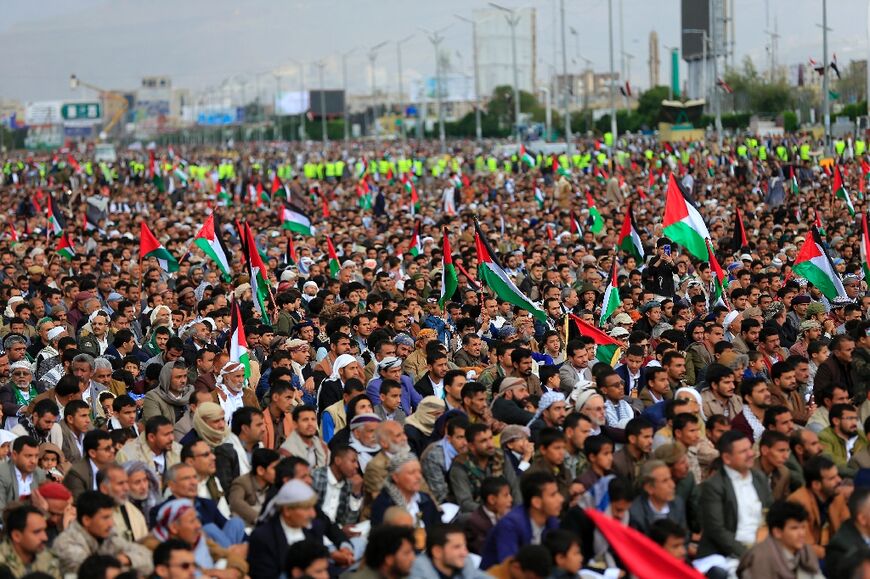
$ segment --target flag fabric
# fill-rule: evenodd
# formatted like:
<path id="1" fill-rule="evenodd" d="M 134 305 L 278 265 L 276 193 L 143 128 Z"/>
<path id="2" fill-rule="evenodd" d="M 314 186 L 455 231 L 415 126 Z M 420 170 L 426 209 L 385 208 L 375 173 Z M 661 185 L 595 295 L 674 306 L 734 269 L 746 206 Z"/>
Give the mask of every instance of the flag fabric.
<path id="1" fill-rule="evenodd" d="M 712 290 L 710 294 L 710 303 L 715 306 L 721 301 L 725 306 L 730 308 L 729 304 L 727 304 L 725 291 L 728 285 L 728 280 L 717 259 L 714 252 L 711 241 L 708 239 L 706 240 L 709 254 L 709 263 L 713 273 L 712 286 Z"/>
<path id="2" fill-rule="evenodd" d="M 539 209 L 543 209 L 545 204 L 545 197 L 543 192 L 540 187 L 535 186 L 535 199 L 539 207 Z"/>
<path id="3" fill-rule="evenodd" d="M 845 290 L 839 277 L 815 227 L 813 227 L 798 253 L 793 268 L 795 275 L 805 278 L 817 288 L 830 300 L 840 296 L 846 296 Z"/>
<path id="4" fill-rule="evenodd" d="M 420 222 L 418 219 L 415 223 L 411 238 L 408 245 L 408 252 L 415 257 L 421 254 L 423 250 L 422 245 L 420 234 Z"/>
<path id="5" fill-rule="evenodd" d="M 200 230 L 197 234 L 194 240 L 194 244 L 208 257 L 215 263 L 223 275 L 225 279 L 229 280 L 231 276 L 231 269 L 229 261 L 229 253 L 224 245 L 222 237 L 219 233 L 219 229 L 215 224 L 215 218 L 213 214 L 208 217 Z"/>
<path id="6" fill-rule="evenodd" d="M 310 236 L 314 235 L 311 219 L 303 209 L 295 205 L 289 203 L 282 206 L 279 211 L 283 229 L 291 231 L 303 235 Z"/>
<path id="7" fill-rule="evenodd" d="M 861 173 L 865 178 L 870 177 L 870 163 L 868 163 L 866 159 L 862 159 L 861 162 Z"/>
<path id="8" fill-rule="evenodd" d="M 217 181 L 215 185 L 215 190 L 217 194 L 220 205 L 227 206 L 232 206 L 232 199 L 229 193 L 222 185 L 221 181 Z"/>
<path id="9" fill-rule="evenodd" d="M 595 341 L 596 347 L 596 359 L 609 365 L 615 367 L 621 356 L 621 352 L 622 344 L 599 329 L 585 322 L 577 316 L 569 312 L 568 315 L 575 324 L 580 334 L 584 336 L 590 337 Z"/>
<path id="10" fill-rule="evenodd" d="M 438 303 L 440 307 L 444 308 L 446 303 L 454 294 L 458 287 L 458 280 L 457 273 L 452 260 L 452 253 L 447 230 L 445 227 L 443 231 L 442 258 L 441 291 Z"/>
<path id="11" fill-rule="evenodd" d="M 294 243 L 293 237 L 291 234 L 287 239 L 284 262 L 288 265 L 294 265 L 298 263 L 298 259 Z"/>
<path id="12" fill-rule="evenodd" d="M 739 207 L 735 207 L 734 220 L 734 227 L 732 239 L 732 246 L 735 252 L 744 247 L 748 246 L 748 241 L 741 213 Z"/>
<path id="13" fill-rule="evenodd" d="M 521 163 L 525 164 L 530 168 L 534 168 L 536 163 L 534 157 L 530 154 L 521 143 L 519 151 Z"/>
<path id="14" fill-rule="evenodd" d="M 665 235 L 684 248 L 697 259 L 705 261 L 709 258 L 705 241 L 710 235 L 701 215 L 691 202 L 686 198 L 676 182 L 672 172 L 668 184 L 663 222 Z"/>
<path id="15" fill-rule="evenodd" d="M 635 257 L 638 262 L 643 262 L 645 255 L 641 240 L 633 217 L 632 204 L 628 202 L 625 217 L 619 237 L 618 244 L 619 248 L 627 254 Z"/>
<path id="16" fill-rule="evenodd" d="M 340 270 L 340 266 L 337 254 L 331 238 L 328 235 L 326 238 L 327 243 L 328 255 L 329 260 L 328 261 L 330 271 L 330 275 L 334 278 L 337 278 Z"/>
<path id="17" fill-rule="evenodd" d="M 411 177 L 407 174 L 403 174 L 402 179 L 404 187 L 410 198 L 410 212 L 413 217 L 420 209 L 420 202 L 418 193 Z"/>
<path id="18" fill-rule="evenodd" d="M 599 326 L 604 327 L 607 321 L 613 313 L 622 303 L 619 294 L 617 276 L 617 261 L 614 257 L 612 265 L 609 282 L 605 290 L 602 304 L 601 315 Z"/>
<path id="19" fill-rule="evenodd" d="M 268 298 L 270 293 L 268 282 L 268 271 L 258 250 L 253 233 L 249 224 L 245 223 L 244 226 L 245 230 L 247 254 L 247 261 L 250 272 L 250 283 L 252 291 L 252 295 L 255 309 L 260 313 L 262 322 L 271 325 L 267 307 Z"/>
<path id="20" fill-rule="evenodd" d="M 504 269 L 499 263 L 480 229 L 479 224 L 475 219 L 475 243 L 479 265 L 478 270 L 478 278 L 483 283 L 500 299 L 527 311 L 542 323 L 547 323 L 547 314 L 539 306 L 524 295 L 510 279 Z"/>
<path id="21" fill-rule="evenodd" d="M 625 525 L 601 511 L 589 507 L 585 512 L 621 561 L 625 564 L 626 570 L 629 574 L 640 579 L 704 579 L 704 575 L 685 562 L 672 556 L 643 533 Z"/>
<path id="22" fill-rule="evenodd" d="M 47 209 L 48 227 L 51 233 L 55 235 L 60 235 L 66 227 L 66 221 L 59 206 L 53 196 L 50 195 L 47 205 Z"/>
<path id="23" fill-rule="evenodd" d="M 797 178 L 793 166 L 790 166 L 790 186 L 792 194 L 797 195 L 799 192 L 799 187 Z"/>
<path id="24" fill-rule="evenodd" d="M 728 94 L 732 94 L 733 90 L 731 86 L 723 79 L 722 78 L 718 78 L 716 83 L 722 90 Z"/>
<path id="25" fill-rule="evenodd" d="M 66 234 L 62 234 L 60 237 L 56 246 L 56 253 L 64 259 L 71 260 L 76 254 L 73 243 Z"/>
<path id="26" fill-rule="evenodd" d="M 862 232 L 861 249 L 860 253 L 862 265 L 862 269 L 864 273 L 864 280 L 870 282 L 870 231 L 868 231 L 868 219 L 867 214 L 865 211 L 862 215 Z"/>
<path id="27" fill-rule="evenodd" d="M 371 189 L 366 179 L 361 179 L 356 189 L 358 197 L 358 201 L 360 209 L 372 209 L 372 198 Z"/>
<path id="28" fill-rule="evenodd" d="M 283 186 L 277 174 L 277 172 L 273 177 L 271 188 L 271 193 L 273 196 L 277 194 L 281 190 Z"/>
<path id="29" fill-rule="evenodd" d="M 10 247 L 13 247 L 19 243 L 19 239 L 18 234 L 14 227 L 14 226 L 11 222 L 8 227 L 9 229 Z"/>
<path id="30" fill-rule="evenodd" d="M 600 233 L 603 229 L 604 225 L 604 220 L 597 207 L 594 200 L 588 190 L 586 192 L 586 199 L 589 210 L 589 217 L 587 222 L 590 226 L 591 231 L 596 234 Z"/>
<path id="31" fill-rule="evenodd" d="M 171 273 L 179 270 L 179 264 L 171 254 L 156 238 L 143 219 L 140 223 L 140 259 L 151 258 L 156 258 L 162 270 Z"/>
<path id="32" fill-rule="evenodd" d="M 833 184 L 832 187 L 837 198 L 838 198 L 844 201 L 848 209 L 850 216 L 855 216 L 855 210 L 850 197 L 843 180 L 839 166 L 836 166 L 834 170 Z"/>
<path id="33" fill-rule="evenodd" d="M 815 212 L 814 226 L 819 232 L 822 237 L 827 237 L 827 235 L 820 218 L 820 213 L 817 209 Z"/>
<path id="34" fill-rule="evenodd" d="M 235 299 L 232 303 L 232 317 L 230 334 L 230 338 L 227 343 L 229 357 L 229 361 L 239 363 L 245 367 L 244 375 L 246 379 L 250 377 L 250 356 L 246 339 L 243 322 L 240 309 Z"/>
<path id="35" fill-rule="evenodd" d="M 578 219 L 573 210 L 572 209 L 570 216 L 571 221 L 570 224 L 570 233 L 577 235 L 583 235 L 583 230 Z"/>
<path id="36" fill-rule="evenodd" d="M 566 168 L 561 165 L 558 160 L 558 157 L 554 155 L 552 158 L 552 164 L 553 172 L 558 175 L 567 178 L 571 178 L 571 172 Z"/>

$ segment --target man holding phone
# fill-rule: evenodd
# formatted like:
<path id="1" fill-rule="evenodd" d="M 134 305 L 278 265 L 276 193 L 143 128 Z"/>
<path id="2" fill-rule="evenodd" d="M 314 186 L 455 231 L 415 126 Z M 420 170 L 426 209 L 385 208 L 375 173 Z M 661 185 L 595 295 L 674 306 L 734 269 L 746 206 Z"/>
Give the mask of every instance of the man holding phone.
<path id="1" fill-rule="evenodd" d="M 645 272 L 644 279 L 645 289 L 657 295 L 659 299 L 672 298 L 676 290 L 674 276 L 676 270 L 673 257 L 673 246 L 671 240 L 666 237 L 662 237 L 657 240 L 655 253 L 651 258 Z"/>

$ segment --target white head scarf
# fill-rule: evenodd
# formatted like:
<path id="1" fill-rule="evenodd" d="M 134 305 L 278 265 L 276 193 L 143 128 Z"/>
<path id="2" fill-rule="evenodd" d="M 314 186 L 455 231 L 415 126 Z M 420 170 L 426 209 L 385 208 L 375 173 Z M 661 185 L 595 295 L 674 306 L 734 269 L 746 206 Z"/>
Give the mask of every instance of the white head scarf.
<path id="1" fill-rule="evenodd" d="M 349 354 L 341 354 L 333 363 L 333 369 L 332 373 L 329 378 L 329 380 L 337 380 L 341 381 L 338 371 L 352 363 L 358 361 L 355 357 Z"/>

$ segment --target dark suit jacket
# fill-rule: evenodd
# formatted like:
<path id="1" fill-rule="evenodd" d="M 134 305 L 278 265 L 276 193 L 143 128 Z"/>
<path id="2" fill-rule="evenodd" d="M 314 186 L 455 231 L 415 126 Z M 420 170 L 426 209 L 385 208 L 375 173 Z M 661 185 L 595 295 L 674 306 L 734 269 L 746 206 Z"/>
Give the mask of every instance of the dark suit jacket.
<path id="1" fill-rule="evenodd" d="M 480 568 L 485 570 L 504 561 L 518 552 L 522 546 L 530 544 L 532 537 L 532 531 L 530 518 L 523 505 L 517 505 L 495 525 L 487 537 L 481 554 L 482 558 Z M 559 522 L 557 518 L 553 517 L 546 522 L 544 532 L 558 528 Z"/>
<path id="2" fill-rule="evenodd" d="M 483 549 L 487 535 L 494 526 L 490 519 L 484 512 L 482 506 L 471 513 L 465 524 L 465 531 L 467 543 L 469 550 L 476 554 L 480 554 Z"/>
<path id="3" fill-rule="evenodd" d="M 738 521 L 738 511 L 737 500 L 732 483 L 722 467 L 701 485 L 700 512 L 704 514 L 701 520 L 702 536 L 697 555 L 701 557 L 716 553 L 721 554 L 726 557 L 740 557 L 747 549 L 735 539 Z M 768 509 L 774 500 L 766 477 L 755 470 L 751 470 L 752 482 L 764 509 Z"/>
<path id="4" fill-rule="evenodd" d="M 826 573 L 828 577 L 847 577 L 848 564 L 853 555 L 870 552 L 860 532 L 855 526 L 854 522 L 850 519 L 841 525 L 827 546 L 825 560 Z"/>
<path id="5" fill-rule="evenodd" d="M 284 562 L 289 548 L 287 542 L 286 536 L 280 522 L 280 515 L 276 515 L 255 528 L 251 534 L 249 541 L 248 555 L 249 573 L 250 577 L 269 579 L 276 579 L 282 576 L 284 569 Z M 319 521 L 315 519 L 310 528 L 303 529 L 304 537 L 322 544 L 324 531 Z"/>
<path id="6" fill-rule="evenodd" d="M 420 492 L 419 507 L 422 514 L 422 519 L 425 527 L 430 528 L 441 523 L 441 519 L 440 514 L 432 498 L 424 492 Z M 383 517 L 387 509 L 395 504 L 391 497 L 384 491 L 381 492 L 372 504 L 370 517 L 372 526 L 380 525 L 383 521 Z"/>
<path id="7" fill-rule="evenodd" d="M 753 430 L 744 415 L 741 413 L 731 420 L 731 425 L 732 429 L 740 431 L 746 434 L 750 439 L 754 443 L 755 442 Z"/>
<path id="8" fill-rule="evenodd" d="M 646 496 L 641 495 L 635 498 L 629 510 L 630 521 L 629 525 L 644 534 L 648 534 L 651 526 L 658 519 L 650 506 Z M 669 510 L 667 518 L 681 525 L 684 529 L 687 528 L 686 508 L 682 498 L 676 495 L 674 500 L 669 503 Z"/>
<path id="9" fill-rule="evenodd" d="M 230 443 L 225 443 L 214 448 L 214 452 L 216 461 L 216 469 L 215 476 L 220 482 L 225 494 L 228 493 L 233 480 L 240 476 L 239 465 L 239 460 L 234 447 Z"/>
<path id="10" fill-rule="evenodd" d="M 89 459 L 83 458 L 73 463 L 63 479 L 63 484 L 69 489 L 73 496 L 74 500 L 85 491 L 89 491 L 93 489 L 94 481 L 94 476 Z"/>
<path id="11" fill-rule="evenodd" d="M 423 397 L 430 396 L 434 396 L 434 390 L 430 380 L 429 381 L 428 372 L 423 375 L 423 377 L 414 384 L 414 389 Z"/>
<path id="12" fill-rule="evenodd" d="M 502 398 L 497 398 L 492 405 L 492 414 L 495 419 L 508 424 L 513 424 L 525 426 L 533 419 L 534 415 L 518 406 L 513 400 L 509 400 Z"/>
<path id="13" fill-rule="evenodd" d="M 626 396 L 630 395 L 630 380 L 627 366 L 623 364 L 615 369 L 615 372 L 623 379 L 625 386 L 625 394 Z M 647 382 L 645 368 L 641 368 L 637 388 L 638 393 L 645 389 Z"/>

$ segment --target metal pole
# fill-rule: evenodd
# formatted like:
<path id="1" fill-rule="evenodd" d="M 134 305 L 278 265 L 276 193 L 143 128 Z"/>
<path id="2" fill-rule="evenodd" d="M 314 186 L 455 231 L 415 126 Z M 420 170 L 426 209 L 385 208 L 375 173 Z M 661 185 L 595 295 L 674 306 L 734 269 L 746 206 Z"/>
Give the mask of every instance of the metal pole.
<path id="1" fill-rule="evenodd" d="M 720 92 L 718 88 L 718 45 L 717 24 L 717 16 L 714 16 L 714 11 L 710 9 L 709 14 L 710 21 L 709 26 L 712 34 L 711 45 L 711 49 L 713 61 L 713 104 L 715 116 L 715 127 L 717 134 L 717 143 L 720 148 L 723 142 L 722 129 L 720 98 Z"/>
<path id="2" fill-rule="evenodd" d="M 609 44 L 609 60 L 610 74 L 609 93 L 611 120 L 611 133 L 614 145 L 609 148 L 609 154 L 612 160 L 617 137 L 616 102 L 614 80 L 614 57 L 613 34 L 613 0 L 608 0 Z"/>
<path id="3" fill-rule="evenodd" d="M 321 121 L 322 141 L 324 149 L 326 148 L 328 141 L 328 137 L 326 113 L 326 105 L 324 87 L 324 78 L 323 74 L 325 65 L 324 61 L 319 61 L 317 64 L 319 71 L 320 99 L 320 113 Z"/>
<path id="4" fill-rule="evenodd" d="M 538 90 L 546 95 L 545 106 L 545 118 L 546 134 L 545 141 L 550 141 L 550 137 L 552 128 L 552 117 L 551 94 L 551 90 L 547 87 L 542 87 Z"/>
<path id="5" fill-rule="evenodd" d="M 475 92 L 475 135 L 478 142 L 482 140 L 481 98 L 480 93 L 478 54 L 477 36 L 476 27 L 476 22 L 470 19 L 454 14 L 456 18 L 472 25 L 473 45 L 473 57 Z"/>
<path id="6" fill-rule="evenodd" d="M 563 82 L 562 91 L 562 112 L 564 120 L 566 147 L 566 155 L 570 157 L 572 154 L 572 145 L 571 122 L 568 104 L 569 96 L 569 86 L 567 72 L 566 36 L 565 23 L 565 5 L 564 0 L 560 0 L 561 26 L 562 71 Z"/>
<path id="7" fill-rule="evenodd" d="M 520 140 L 520 99 L 518 75 L 518 69 L 516 45 L 516 27 L 518 23 L 518 17 L 513 16 L 513 11 L 510 16 L 506 16 L 508 22 L 511 27 L 512 45 L 513 77 L 513 88 L 515 120 L 515 138 L 518 143 Z"/>
<path id="8" fill-rule="evenodd" d="M 348 99 L 347 84 L 347 56 L 351 53 L 344 53 L 342 56 L 342 81 L 344 94 L 343 107 L 344 142 L 349 142 L 350 131 L 348 115 L 348 108 L 347 103 Z"/>
<path id="9" fill-rule="evenodd" d="M 283 133 L 281 130 L 281 124 L 278 104 L 281 97 L 281 76 L 277 74 L 274 75 L 276 82 L 276 94 L 274 110 L 275 116 L 275 129 L 273 137 L 278 141 L 283 140 Z"/>
<path id="10" fill-rule="evenodd" d="M 376 89 L 375 84 L 375 71 L 376 53 L 373 51 L 369 53 L 370 69 L 371 102 L 372 114 L 372 128 L 377 143 L 379 140 L 379 132 L 377 127 L 378 123 L 377 123 L 376 100 L 375 93 Z"/>
<path id="11" fill-rule="evenodd" d="M 304 81 L 305 67 L 304 63 L 299 62 L 298 65 L 300 69 L 300 94 L 303 101 L 303 107 L 306 101 L 305 90 L 305 83 Z M 307 137 L 306 126 L 306 118 L 307 110 L 303 110 L 300 116 L 300 140 L 304 141 Z"/>
<path id="12" fill-rule="evenodd" d="M 829 66 L 828 53 L 828 38 L 827 15 L 827 0 L 823 0 L 823 20 L 822 24 L 823 32 L 823 68 L 824 72 L 823 77 L 823 105 L 824 127 L 824 149 L 826 154 L 830 154 L 830 123 L 829 100 L 829 77 L 828 70 Z"/>
<path id="13" fill-rule="evenodd" d="M 439 53 L 440 45 L 443 40 L 442 36 L 436 32 L 430 38 L 435 51 L 436 67 L 436 92 L 438 107 L 439 139 L 442 153 L 446 152 L 446 137 L 444 113 L 443 100 L 443 92 L 441 66 L 441 61 Z"/>
<path id="14" fill-rule="evenodd" d="M 707 47 L 707 35 L 706 31 L 702 31 L 702 88 L 706 107 L 708 100 L 708 95 L 707 72 L 708 64 L 707 60 L 708 56 Z"/>
<path id="15" fill-rule="evenodd" d="M 400 129 L 402 143 L 405 145 L 407 138 L 405 123 L 405 112 L 403 96 L 403 73 L 401 45 L 405 42 L 414 37 L 410 35 L 396 42 L 397 48 L 398 82 L 398 105 L 401 122 Z"/>

